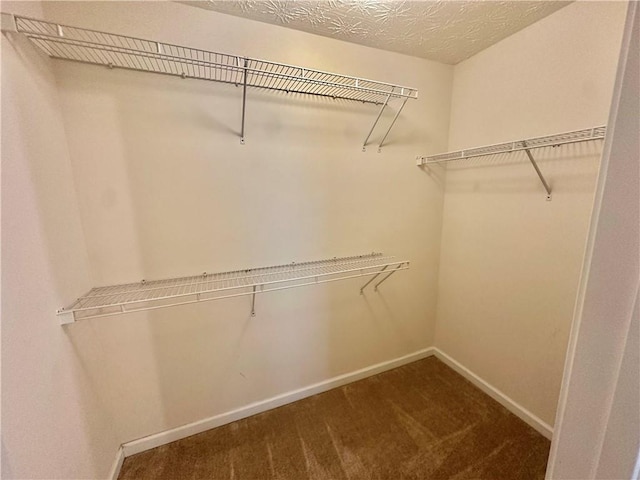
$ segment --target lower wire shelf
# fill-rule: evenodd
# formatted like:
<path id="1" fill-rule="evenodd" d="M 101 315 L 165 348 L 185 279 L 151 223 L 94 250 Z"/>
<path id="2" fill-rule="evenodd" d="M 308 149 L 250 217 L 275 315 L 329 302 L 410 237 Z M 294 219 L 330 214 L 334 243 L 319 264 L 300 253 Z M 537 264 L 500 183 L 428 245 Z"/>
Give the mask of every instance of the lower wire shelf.
<path id="1" fill-rule="evenodd" d="M 367 276 L 372 277 L 360 288 L 360 293 L 377 279 L 374 290 L 396 271 L 409 269 L 409 261 L 397 261 L 393 256 L 385 256 L 381 253 L 372 253 L 364 255 L 336 258 L 325 260 L 240 270 L 220 273 L 205 273 L 194 276 L 175 278 L 93 288 L 70 305 L 57 311 L 63 325 L 80 320 L 169 307 L 187 304 L 241 296 L 252 296 L 252 315 L 255 315 L 255 294 Z"/>

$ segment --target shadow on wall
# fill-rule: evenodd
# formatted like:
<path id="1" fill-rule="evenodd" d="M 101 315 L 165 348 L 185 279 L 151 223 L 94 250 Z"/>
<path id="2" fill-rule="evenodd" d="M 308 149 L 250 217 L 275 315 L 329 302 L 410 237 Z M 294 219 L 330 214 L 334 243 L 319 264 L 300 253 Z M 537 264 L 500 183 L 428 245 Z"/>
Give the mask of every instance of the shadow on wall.
<path id="1" fill-rule="evenodd" d="M 14 475 L 24 477 L 104 474 L 105 456 L 110 458 L 118 444 L 111 414 L 102 396 L 110 390 L 112 378 L 98 370 L 87 376 L 73 353 L 67 330 L 60 327 L 55 311 L 89 284 L 89 275 L 63 128 L 60 121 L 57 89 L 49 60 L 38 54 L 23 36 L 2 34 L 2 137 L 3 155 L 2 159 L 3 283 L 2 313 L 3 419 L 3 477 Z M 86 338 L 86 348 L 101 358 L 100 339 Z M 69 462 L 67 455 L 52 455 L 61 451 L 61 444 L 78 455 Z"/>

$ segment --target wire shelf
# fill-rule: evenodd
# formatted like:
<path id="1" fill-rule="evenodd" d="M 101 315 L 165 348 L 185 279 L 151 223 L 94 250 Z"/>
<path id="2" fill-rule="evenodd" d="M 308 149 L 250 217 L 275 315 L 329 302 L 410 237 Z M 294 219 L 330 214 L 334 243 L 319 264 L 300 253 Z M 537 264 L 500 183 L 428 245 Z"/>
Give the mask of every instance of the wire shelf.
<path id="1" fill-rule="evenodd" d="M 515 141 L 451 152 L 430 156 L 421 156 L 417 157 L 417 164 L 420 165 L 466 159 L 497 154 L 511 153 L 517 151 L 528 150 L 545 147 L 553 147 L 565 144 L 595 140 L 604 138 L 606 133 L 606 125 L 592 128 L 533 138 Z"/>
<path id="2" fill-rule="evenodd" d="M 376 284 L 374 288 L 396 271 L 409 269 L 409 261 L 398 261 L 389 256 L 384 256 L 380 252 L 365 255 L 336 258 L 325 260 L 257 268 L 218 273 L 206 273 L 192 276 L 93 288 L 69 306 L 57 312 L 63 324 L 79 320 L 127 313 L 136 311 L 147 310 L 240 296 L 253 295 L 255 300 L 255 294 L 366 276 L 373 277 L 361 288 L 361 292 L 377 277 L 382 274 L 384 278 Z"/>
<path id="3" fill-rule="evenodd" d="M 417 98 L 417 90 L 413 88 L 285 64 L 180 46 L 166 43 L 69 26 L 15 15 L 16 30 L 24 34 L 44 53 L 54 58 L 127 69 L 240 85 L 244 83 L 246 71 L 246 86 L 251 87 L 380 104 L 391 98 Z"/>

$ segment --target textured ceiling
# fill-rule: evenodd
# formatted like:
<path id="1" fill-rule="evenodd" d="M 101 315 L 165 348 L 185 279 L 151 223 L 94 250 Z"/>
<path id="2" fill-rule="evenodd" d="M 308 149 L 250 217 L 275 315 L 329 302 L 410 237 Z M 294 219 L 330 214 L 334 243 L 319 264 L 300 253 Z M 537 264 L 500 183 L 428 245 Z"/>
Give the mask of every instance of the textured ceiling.
<path id="1" fill-rule="evenodd" d="M 195 6 L 364 45 L 434 60 L 450 64 L 455 64 L 561 8 L 571 2 L 514 0 L 500 1 L 456 1 L 452 0 L 422 1 L 394 0 L 211 0 L 182 2 Z"/>

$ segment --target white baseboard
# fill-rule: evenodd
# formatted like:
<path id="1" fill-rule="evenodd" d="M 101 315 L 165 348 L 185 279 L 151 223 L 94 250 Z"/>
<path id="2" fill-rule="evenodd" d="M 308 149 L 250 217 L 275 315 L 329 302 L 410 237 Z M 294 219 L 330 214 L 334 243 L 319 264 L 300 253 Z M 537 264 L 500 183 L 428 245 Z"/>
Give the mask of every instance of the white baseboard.
<path id="1" fill-rule="evenodd" d="M 437 348 L 431 347 L 401 357 L 345 374 L 305 387 L 214 416 L 145 437 L 125 443 L 118 452 L 112 471 L 111 479 L 116 480 L 124 458 L 163 445 L 245 418 L 324 392 L 433 355 L 465 378 L 547 438 L 551 438 L 553 431 L 552 427 L 455 360 Z"/>
<path id="2" fill-rule="evenodd" d="M 435 356 L 444 363 L 464 377 L 476 386 L 525 422 L 545 437 L 551 440 L 553 433 L 553 428 L 538 417 L 519 404 L 461 364 L 443 352 L 439 348 L 434 347 Z"/>
<path id="3" fill-rule="evenodd" d="M 123 447 L 121 446 L 116 453 L 116 457 L 113 464 L 108 477 L 109 480 L 117 480 L 125 458 Z"/>
<path id="4" fill-rule="evenodd" d="M 345 374 L 299 389 L 264 400 L 250 404 L 240 408 L 198 421 L 122 444 L 122 448 L 126 457 L 190 436 L 285 405 L 307 397 L 333 389 L 424 358 L 434 355 L 435 349 L 430 347 L 398 358 L 380 363 L 352 372 Z"/>

